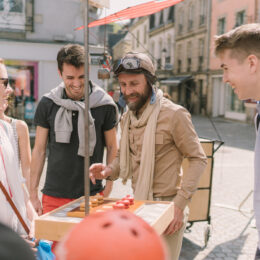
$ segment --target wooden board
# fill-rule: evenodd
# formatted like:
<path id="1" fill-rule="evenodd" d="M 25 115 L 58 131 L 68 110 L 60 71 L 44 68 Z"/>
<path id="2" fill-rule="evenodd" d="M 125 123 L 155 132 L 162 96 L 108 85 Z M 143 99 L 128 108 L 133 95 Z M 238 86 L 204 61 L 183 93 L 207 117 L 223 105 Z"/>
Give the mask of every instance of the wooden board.
<path id="1" fill-rule="evenodd" d="M 91 207 L 90 209 L 90 213 L 100 212 L 109 210 L 113 209 L 113 204 L 115 204 L 115 199 L 104 199 L 104 202 L 100 205 L 96 207 Z M 67 213 L 67 216 L 72 217 L 76 217 L 83 218 L 85 217 L 85 213 L 84 208 L 82 211 L 81 206 L 79 207 L 75 207 L 77 208 L 73 209 Z M 129 207 L 127 210 L 134 213 L 138 208 L 144 204 L 144 202 L 140 201 L 134 201 L 134 204 L 129 206 Z M 83 204 L 85 203 L 83 202 L 82 202 Z"/>
<path id="2" fill-rule="evenodd" d="M 68 212 L 80 207 L 80 203 L 84 202 L 84 197 L 80 198 L 52 211 L 41 216 L 35 220 L 35 237 L 38 239 L 44 239 L 56 241 L 60 241 L 65 234 L 76 224 L 80 222 L 83 219 L 80 217 L 71 217 L 67 216 Z M 174 209 L 173 202 L 159 201 L 139 201 L 135 200 L 135 204 L 133 206 L 130 210 L 136 215 L 144 219 L 148 223 L 156 230 L 158 234 L 162 234 L 172 220 L 174 215 Z M 107 204 L 115 202 L 120 199 L 104 199 Z M 95 212 L 90 212 L 91 215 Z"/>

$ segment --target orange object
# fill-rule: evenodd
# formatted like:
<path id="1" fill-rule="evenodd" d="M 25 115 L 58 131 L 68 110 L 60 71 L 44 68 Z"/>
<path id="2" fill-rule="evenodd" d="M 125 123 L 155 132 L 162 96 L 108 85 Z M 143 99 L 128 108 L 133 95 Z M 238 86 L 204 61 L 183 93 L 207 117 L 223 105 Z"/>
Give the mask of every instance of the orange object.
<path id="1" fill-rule="evenodd" d="M 126 208 L 124 204 L 123 203 L 122 204 L 120 200 L 119 202 L 113 205 L 113 208 L 116 209 L 125 209 Z"/>
<path id="2" fill-rule="evenodd" d="M 132 205 L 134 204 L 134 198 L 130 195 L 125 195 L 127 196 L 122 199 L 123 200 L 129 200 L 131 206 Z"/>
<path id="3" fill-rule="evenodd" d="M 128 208 L 130 204 L 130 201 L 126 199 L 123 199 L 122 202 L 125 206 L 126 207 Z"/>
<path id="4" fill-rule="evenodd" d="M 167 255 L 165 246 L 159 235 L 154 230 L 151 226 L 139 217 L 130 212 L 123 210 L 111 210 L 104 212 L 91 214 L 86 217 L 71 229 L 58 245 L 55 251 L 56 260 L 70 260 L 74 259 L 81 260 L 89 259 L 94 260 L 98 260 L 102 259 L 111 260 L 119 259 L 126 260 L 142 260 L 146 259 L 153 260 L 166 260 L 168 255 Z"/>

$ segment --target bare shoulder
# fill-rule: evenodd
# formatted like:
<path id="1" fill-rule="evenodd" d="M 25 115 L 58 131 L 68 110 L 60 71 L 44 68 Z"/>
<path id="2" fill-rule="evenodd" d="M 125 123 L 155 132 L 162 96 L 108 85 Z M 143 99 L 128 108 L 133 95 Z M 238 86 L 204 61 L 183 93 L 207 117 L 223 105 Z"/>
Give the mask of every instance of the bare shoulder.
<path id="1" fill-rule="evenodd" d="M 21 120 L 16 120 L 16 128 L 19 136 L 19 134 L 29 133 L 27 132 L 29 132 L 28 127 L 28 126 L 25 121 Z"/>

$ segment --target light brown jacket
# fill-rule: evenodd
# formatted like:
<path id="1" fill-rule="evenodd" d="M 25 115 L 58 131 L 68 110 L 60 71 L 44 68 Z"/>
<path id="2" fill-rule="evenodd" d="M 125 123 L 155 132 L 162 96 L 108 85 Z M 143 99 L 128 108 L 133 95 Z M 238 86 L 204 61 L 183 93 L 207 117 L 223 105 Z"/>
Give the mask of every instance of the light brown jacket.
<path id="1" fill-rule="evenodd" d="M 154 197 L 163 197 L 176 195 L 174 199 L 175 204 L 183 210 L 196 190 L 200 177 L 206 167 L 207 159 L 193 126 L 190 114 L 186 109 L 181 106 L 175 104 L 167 99 L 163 98 L 160 112 L 158 117 L 156 131 L 155 163 L 155 167 L 153 187 L 153 191 Z M 139 173 L 140 161 L 142 149 L 143 137 L 145 127 L 135 128 L 130 123 L 129 134 L 130 152 L 132 171 L 132 188 L 135 189 L 136 180 Z M 111 165 L 112 171 L 110 179 L 114 180 L 120 177 L 119 157 L 120 151 Z M 183 179 L 181 165 L 184 157 L 188 158 L 189 162 L 189 168 Z M 121 130 L 124 123 L 124 118 L 121 119 Z"/>

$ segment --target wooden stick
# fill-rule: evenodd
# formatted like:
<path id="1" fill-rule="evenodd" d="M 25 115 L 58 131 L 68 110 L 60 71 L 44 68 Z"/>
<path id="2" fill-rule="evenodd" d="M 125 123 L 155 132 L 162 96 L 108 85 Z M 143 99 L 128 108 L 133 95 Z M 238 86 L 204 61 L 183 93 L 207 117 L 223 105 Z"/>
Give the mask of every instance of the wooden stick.
<path id="1" fill-rule="evenodd" d="M 1 181 L 0 182 L 0 188 L 4 194 L 8 202 L 14 211 L 20 222 L 25 230 L 27 234 L 28 236 L 29 234 L 29 229 L 27 225 L 23 219 L 21 215 L 15 205 L 8 193 L 3 185 Z"/>

